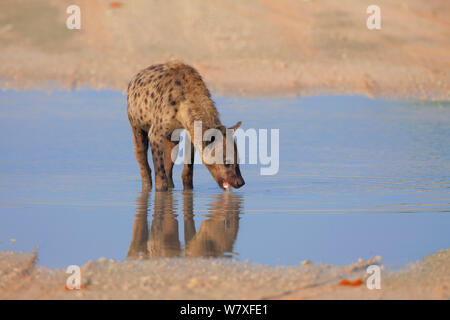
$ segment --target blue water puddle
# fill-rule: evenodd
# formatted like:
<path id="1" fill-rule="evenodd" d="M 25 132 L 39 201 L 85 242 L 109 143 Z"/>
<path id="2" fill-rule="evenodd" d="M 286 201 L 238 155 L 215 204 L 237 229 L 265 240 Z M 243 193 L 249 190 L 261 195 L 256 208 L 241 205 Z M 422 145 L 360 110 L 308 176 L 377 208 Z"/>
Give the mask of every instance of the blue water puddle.
<path id="1" fill-rule="evenodd" d="M 356 96 L 325 96 L 302 98 L 264 98 L 252 99 L 215 97 L 224 124 L 231 125 L 242 119 L 244 129 L 280 129 L 280 170 L 275 176 L 260 176 L 261 165 L 242 165 L 241 170 L 247 185 L 231 194 L 221 192 L 203 165 L 195 165 L 193 194 L 182 192 L 181 165 L 174 167 L 175 189 L 172 193 L 141 194 L 138 165 L 134 157 L 131 133 L 126 113 L 126 98 L 121 92 L 85 90 L 49 93 L 38 91 L 5 91 L 0 93 L 0 250 L 30 251 L 39 246 L 39 263 L 44 266 L 63 267 L 105 257 L 119 260 L 140 256 L 151 258 L 162 256 L 195 257 L 199 256 L 228 257 L 271 265 L 295 265 L 306 259 L 331 264 L 345 264 L 380 254 L 388 267 L 395 268 L 450 246 L 450 109 L 447 102 L 415 102 L 374 100 Z"/>

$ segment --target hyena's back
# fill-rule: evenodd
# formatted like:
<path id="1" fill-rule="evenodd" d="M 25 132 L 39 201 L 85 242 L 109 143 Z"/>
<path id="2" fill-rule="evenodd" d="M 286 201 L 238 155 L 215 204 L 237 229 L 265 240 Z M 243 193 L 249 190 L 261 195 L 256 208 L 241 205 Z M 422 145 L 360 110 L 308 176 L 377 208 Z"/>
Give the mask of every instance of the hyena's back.
<path id="1" fill-rule="evenodd" d="M 168 135 L 176 128 L 182 127 L 177 120 L 177 114 L 181 102 L 188 101 L 193 104 L 201 104 L 203 99 L 210 99 L 210 94 L 199 73 L 193 68 L 180 62 L 170 62 L 163 64 L 153 65 L 139 72 L 130 82 L 128 88 L 128 104 L 127 108 L 129 120 L 132 126 L 138 127 L 146 131 L 157 132 L 161 135 Z"/>

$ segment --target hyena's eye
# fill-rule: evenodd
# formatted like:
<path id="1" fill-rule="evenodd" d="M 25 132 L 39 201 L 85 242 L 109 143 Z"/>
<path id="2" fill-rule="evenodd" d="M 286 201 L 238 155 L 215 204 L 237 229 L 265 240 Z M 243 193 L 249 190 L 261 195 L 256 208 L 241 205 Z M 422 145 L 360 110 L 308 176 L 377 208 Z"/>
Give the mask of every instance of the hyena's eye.
<path id="1" fill-rule="evenodd" d="M 210 141 L 206 141 L 205 144 L 205 146 L 207 146 L 215 141 L 215 136 L 212 136 Z"/>

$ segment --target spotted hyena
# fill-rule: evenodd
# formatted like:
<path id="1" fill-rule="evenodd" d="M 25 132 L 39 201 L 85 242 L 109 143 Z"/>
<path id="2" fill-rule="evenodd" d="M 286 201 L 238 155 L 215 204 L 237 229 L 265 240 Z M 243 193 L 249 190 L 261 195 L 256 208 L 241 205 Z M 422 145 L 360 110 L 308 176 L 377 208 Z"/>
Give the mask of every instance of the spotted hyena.
<path id="1" fill-rule="evenodd" d="M 191 66 L 178 62 L 169 62 L 169 63 L 153 65 L 139 72 L 131 81 L 128 87 L 127 110 L 129 120 L 132 130 L 134 141 L 135 154 L 141 170 L 142 182 L 143 189 L 151 189 L 152 185 L 151 170 L 148 163 L 147 152 L 150 143 L 155 173 L 155 189 L 160 192 L 174 187 L 172 176 L 173 161 L 171 155 L 172 149 L 177 147 L 178 141 L 171 141 L 172 132 L 176 129 L 186 129 L 192 139 L 191 148 L 191 158 L 185 165 L 182 175 L 184 189 L 193 189 L 193 181 L 194 145 L 197 150 L 203 150 L 211 141 L 194 140 L 194 121 L 201 121 L 202 127 L 202 136 L 206 130 L 214 128 L 220 130 L 223 134 L 223 146 L 226 146 L 226 129 L 221 123 L 218 112 L 208 90 L 199 73 Z M 211 164 L 202 156 L 202 160 L 221 189 L 225 189 L 230 185 L 235 188 L 241 187 L 245 183 L 241 175 L 237 158 L 236 146 L 234 143 L 234 161 L 221 161 Z M 235 130 L 240 126 L 239 122 L 229 129 Z M 225 160 L 226 152 L 222 152 Z"/>

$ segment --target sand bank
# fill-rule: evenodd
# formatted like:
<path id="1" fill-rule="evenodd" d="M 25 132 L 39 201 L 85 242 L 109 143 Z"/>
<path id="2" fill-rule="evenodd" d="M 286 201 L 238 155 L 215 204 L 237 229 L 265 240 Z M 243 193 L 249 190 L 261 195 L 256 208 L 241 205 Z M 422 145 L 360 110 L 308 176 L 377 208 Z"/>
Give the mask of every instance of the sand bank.
<path id="1" fill-rule="evenodd" d="M 273 267 L 228 260 L 198 259 L 172 259 L 134 260 L 121 262 L 102 259 L 96 262 L 90 261 L 81 267 L 81 290 L 65 290 L 67 275 L 64 270 L 42 268 L 37 265 L 38 253 L 17 253 L 6 251 L 0 252 L 0 299 L 450 299 L 450 250 L 447 249 L 426 257 L 421 261 L 410 265 L 402 270 L 392 271 L 381 269 L 381 289 L 369 290 L 366 285 L 366 267 L 372 264 L 382 264 L 376 261 L 362 261 L 346 266 L 333 266 L 313 263 L 294 266 Z"/>
<path id="2" fill-rule="evenodd" d="M 93 0 L 40 0 L 28 1 L 4 0 L 0 5 L 0 84 L 2 88 L 29 89 L 55 88 L 72 89 L 86 87 L 125 90 L 129 79 L 139 70 L 151 64 L 173 59 L 182 60 L 195 66 L 199 70 L 214 93 L 221 95 L 242 95 L 246 96 L 273 95 L 356 94 L 387 97 L 449 100 L 450 96 L 450 18 L 450 2 L 443 0 L 377 1 L 381 9 L 382 30 L 370 30 L 366 27 L 367 7 L 373 2 L 348 0 L 298 1 L 291 0 L 233 1 L 226 0 L 208 1 L 133 1 L 111 6 L 111 1 Z M 66 7 L 75 3 L 81 7 L 81 30 L 67 30 L 65 23 L 67 18 Z"/>

